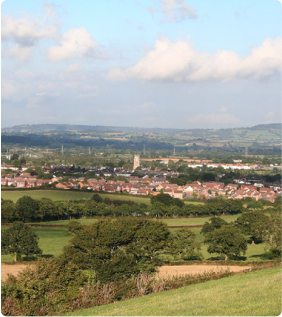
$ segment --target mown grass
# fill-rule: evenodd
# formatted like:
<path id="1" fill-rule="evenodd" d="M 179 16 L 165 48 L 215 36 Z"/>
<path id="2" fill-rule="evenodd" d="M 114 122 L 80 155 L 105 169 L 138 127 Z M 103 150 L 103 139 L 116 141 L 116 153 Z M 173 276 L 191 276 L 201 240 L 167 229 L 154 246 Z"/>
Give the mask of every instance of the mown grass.
<path id="1" fill-rule="evenodd" d="M 1 195 L 3 199 L 9 199 L 15 202 L 20 198 L 24 196 L 29 196 L 35 199 L 47 198 L 51 199 L 55 201 L 60 201 L 79 200 L 84 199 L 88 200 L 92 198 L 94 192 L 72 191 L 64 190 L 22 190 L 20 191 L 14 190 L 12 191 L 1 191 Z M 138 197 L 126 195 L 116 195 L 105 193 L 98 194 L 103 198 L 106 198 L 128 200 L 132 200 L 139 203 L 145 203 L 149 204 L 151 200 L 147 197 Z"/>
<path id="2" fill-rule="evenodd" d="M 42 256 L 47 258 L 52 256 L 56 257 L 62 253 L 63 247 L 67 245 L 72 237 L 65 228 L 32 228 L 33 231 L 38 235 L 39 239 L 39 248 L 43 250 L 43 252 Z M 1 261 L 13 261 L 14 256 L 10 255 L 2 255 L 1 257 Z M 5 230 L 6 227 L 1 227 L 1 231 Z M 25 256 L 22 260 L 26 260 Z"/>
<path id="3" fill-rule="evenodd" d="M 65 228 L 52 228 L 32 227 L 32 230 L 38 235 L 39 239 L 39 246 L 43 251 L 43 256 L 46 257 L 56 256 L 60 255 L 63 249 L 69 242 L 72 237 Z M 248 248 L 246 254 L 240 259 L 244 260 L 253 261 L 265 260 L 265 251 L 266 243 L 252 245 L 248 243 Z M 201 228 L 193 228 L 189 229 L 196 233 L 196 240 L 202 243 L 201 248 L 201 252 L 205 260 L 210 259 L 219 259 L 218 254 L 211 254 L 207 252 L 207 245 L 203 244 L 204 236 L 200 234 Z M 1 261 L 13 261 L 13 256 L 11 255 L 2 255 Z M 90 224 L 90 221 L 94 222 L 99 219 L 79 219 L 78 221 L 84 224 Z M 3 227 L 0 229 L 4 230 L 8 227 Z M 64 221 L 60 221 L 62 225 Z M 170 229 L 173 230 L 179 230 L 177 229 Z"/>
<path id="4" fill-rule="evenodd" d="M 11 200 L 15 202 L 20 198 L 24 196 L 29 196 L 35 199 L 47 198 L 51 199 L 55 201 L 61 201 L 80 200 L 84 199 L 87 200 L 91 199 L 94 193 L 94 192 L 73 191 L 63 190 L 12 190 L 10 191 L 1 191 L 1 196 L 3 199 L 7 199 Z M 98 193 L 103 198 L 109 198 L 113 200 L 130 200 L 139 203 L 150 204 L 150 198 L 146 197 L 131 195 L 116 194 L 104 193 Z M 197 202 L 183 201 L 187 204 L 203 204 L 203 202 Z"/>
<path id="5" fill-rule="evenodd" d="M 149 295 L 129 300 L 87 309 L 80 310 L 67 314 L 70 316 L 278 316 L 281 312 L 281 268 L 279 267 L 229 277 L 218 280 L 209 281 L 201 284 L 188 286 L 174 290 Z"/>
<path id="6" fill-rule="evenodd" d="M 178 218 L 162 219 L 157 219 L 155 218 L 151 220 L 161 221 L 165 223 L 169 226 L 189 226 L 202 225 L 206 222 L 208 222 L 211 217 L 212 216 L 209 216 L 205 217 Z M 107 219 L 106 217 L 102 217 L 100 218 L 88 218 L 78 219 L 62 220 L 58 220 L 46 222 L 41 222 L 35 223 L 33 224 L 44 225 L 65 225 L 71 221 L 76 221 L 82 224 L 83 225 L 88 225 L 102 219 Z M 228 222 L 235 221 L 238 217 L 239 215 L 230 215 L 226 216 L 222 216 L 222 220 L 223 219 Z M 110 217 L 112 218 L 110 219 L 116 219 L 114 218 Z"/>
<path id="7" fill-rule="evenodd" d="M 269 245 L 267 243 L 263 243 L 255 244 L 248 243 L 246 253 L 245 255 L 241 254 L 241 260 L 251 261 L 255 261 L 266 260 L 266 259 L 265 255 L 267 251 L 266 247 Z M 207 250 L 207 245 L 203 243 L 204 241 L 204 236 L 200 233 L 201 229 L 202 228 L 191 228 L 190 230 L 194 232 L 196 235 L 196 240 L 201 243 L 201 252 L 203 256 L 204 260 L 210 259 L 211 260 L 215 259 L 220 259 L 219 255 L 215 253 L 210 254 Z"/>

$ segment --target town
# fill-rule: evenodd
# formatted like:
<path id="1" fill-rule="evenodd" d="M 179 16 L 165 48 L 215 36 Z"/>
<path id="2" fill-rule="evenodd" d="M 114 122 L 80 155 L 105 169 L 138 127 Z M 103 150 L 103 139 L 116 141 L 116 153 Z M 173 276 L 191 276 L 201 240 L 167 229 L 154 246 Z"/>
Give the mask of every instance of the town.
<path id="1" fill-rule="evenodd" d="M 35 188 L 39 187 L 44 188 L 52 188 L 70 190 L 87 190 L 96 192 L 121 193 L 146 196 L 151 195 L 157 195 L 161 193 L 168 194 L 173 198 L 186 199 L 208 199 L 216 197 L 225 197 L 229 199 L 239 199 L 248 198 L 273 202 L 282 192 L 281 181 L 272 182 L 266 181 L 266 177 L 250 177 L 246 176 L 238 177 L 234 176 L 226 183 L 220 181 L 225 174 L 218 173 L 216 176 L 217 181 L 198 181 L 189 182 L 183 186 L 172 183 L 172 180 L 177 179 L 181 173 L 168 169 L 163 171 L 158 168 L 154 170 L 146 168 L 141 168 L 140 155 L 134 155 L 133 169 L 126 169 L 115 167 L 108 168 L 103 166 L 80 166 L 78 173 L 73 166 L 62 165 L 58 166 L 41 166 L 43 173 L 49 179 L 41 179 L 36 173 L 34 168 L 33 172 L 25 172 L 31 167 L 21 166 L 20 170 L 15 166 L 3 163 L 1 166 L 1 171 L 6 172 L 1 174 L 1 184 L 3 188 L 9 187 L 22 188 Z M 189 168 L 200 170 L 218 169 L 228 171 L 249 171 L 263 169 L 265 166 L 250 164 L 243 164 L 236 162 L 233 164 L 216 164 L 209 160 L 175 159 L 163 158 L 157 160 L 166 167 L 171 162 L 186 163 Z M 56 176 L 57 172 L 69 175 L 67 177 L 61 176 Z M 86 176 L 94 173 L 95 178 Z M 9 170 L 13 171 L 13 174 L 6 174 Z"/>

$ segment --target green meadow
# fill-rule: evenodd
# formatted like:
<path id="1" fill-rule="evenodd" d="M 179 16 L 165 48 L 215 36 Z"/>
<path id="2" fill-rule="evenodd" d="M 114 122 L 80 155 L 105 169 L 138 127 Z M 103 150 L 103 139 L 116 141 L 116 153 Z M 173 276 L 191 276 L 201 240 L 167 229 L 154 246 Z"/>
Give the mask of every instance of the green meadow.
<path id="1" fill-rule="evenodd" d="M 32 230 L 38 235 L 39 239 L 39 246 L 43 251 L 43 257 L 59 256 L 62 251 L 63 247 L 67 245 L 72 237 L 65 228 L 52 228 L 36 227 L 32 227 Z M 266 243 L 262 243 L 253 245 L 248 243 L 248 248 L 246 254 L 242 259 L 250 261 L 265 260 L 264 254 L 266 253 Z M 209 254 L 207 251 L 207 245 L 203 244 L 204 236 L 200 232 L 201 228 L 192 228 L 191 231 L 195 232 L 197 241 L 202 242 L 201 251 L 204 259 L 219 259 L 217 254 Z M 13 261 L 13 255 L 1 255 L 1 261 Z M 81 221 L 88 221 L 91 219 L 81 219 L 77 221 L 87 224 Z M 7 227 L 2 226 L 1 230 L 5 230 Z M 92 223 L 98 219 L 92 219 Z M 91 222 L 87 222 L 88 225 Z M 173 230 L 178 230 L 176 229 L 170 229 Z"/>
<path id="2" fill-rule="evenodd" d="M 1 191 L 1 196 L 3 199 L 7 199 L 11 200 L 15 202 L 20 198 L 24 196 L 29 196 L 35 199 L 48 198 L 57 201 L 81 200 L 83 199 L 88 200 L 92 198 L 94 192 L 73 191 L 63 190 L 12 190 L 8 191 Z M 98 194 L 103 198 L 109 198 L 113 200 L 117 199 L 122 200 L 131 200 L 138 203 L 150 204 L 150 198 L 148 197 L 137 196 L 133 195 L 118 194 L 102 193 Z M 201 202 L 195 202 L 185 201 L 186 204 L 204 204 Z"/>
<path id="3" fill-rule="evenodd" d="M 214 280 L 196 285 L 191 285 L 174 290 L 166 291 L 115 303 L 76 311 L 68 314 L 70 316 L 279 316 L 281 312 L 281 267 L 272 268 L 224 278 L 219 280 Z"/>
<path id="4" fill-rule="evenodd" d="M 209 221 L 209 219 L 213 216 L 208 216 L 206 217 L 201 217 L 181 218 L 157 219 L 155 218 L 152 220 L 161 221 L 165 223 L 169 226 L 202 226 L 204 223 Z M 42 225 L 65 225 L 71 221 L 75 220 L 83 225 L 88 225 L 93 223 L 101 219 L 107 219 L 106 217 L 104 218 L 83 218 L 79 219 L 63 220 L 58 220 L 46 222 L 41 222 L 35 223 L 33 224 Z M 221 218 L 228 222 L 234 221 L 240 216 L 238 215 L 229 215 L 227 216 L 221 216 Z M 114 219 L 116 218 L 112 218 L 110 219 Z"/>

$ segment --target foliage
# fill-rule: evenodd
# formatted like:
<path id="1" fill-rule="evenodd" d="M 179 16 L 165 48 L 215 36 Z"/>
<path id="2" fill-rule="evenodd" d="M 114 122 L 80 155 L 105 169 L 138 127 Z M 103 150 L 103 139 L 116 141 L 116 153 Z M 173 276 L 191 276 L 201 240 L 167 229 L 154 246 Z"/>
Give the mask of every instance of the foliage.
<path id="1" fill-rule="evenodd" d="M 10 277 L 6 282 L 2 284 L 2 313 L 5 315 L 23 315 L 28 316 L 33 315 L 37 316 L 44 315 L 52 315 L 57 312 L 69 309 L 69 303 L 76 299 L 82 286 L 87 282 L 87 278 L 79 268 L 71 262 L 67 263 L 60 260 L 48 260 L 42 259 L 37 262 L 33 268 L 29 267 L 19 273 L 18 278 Z"/>
<path id="2" fill-rule="evenodd" d="M 70 233 L 75 234 L 83 228 L 83 225 L 80 223 L 76 221 L 70 221 L 69 223 L 65 225 L 65 227 Z"/>
<path id="3" fill-rule="evenodd" d="M 282 241 L 282 223 L 281 212 L 273 212 L 270 216 L 269 220 L 265 227 L 264 226 L 263 237 L 266 238 L 269 242 L 270 246 L 270 250 L 272 254 L 279 257 L 279 256 L 281 256 L 282 245 L 281 247 Z"/>
<path id="4" fill-rule="evenodd" d="M 220 228 L 206 234 L 205 238 L 204 243 L 208 245 L 207 251 L 210 253 L 217 253 L 225 256 L 225 260 L 227 260 L 232 256 L 238 257 L 242 251 L 244 255 L 247 249 L 247 242 L 243 235 L 241 234 L 240 230 L 233 225 L 225 225 Z"/>
<path id="5" fill-rule="evenodd" d="M 38 246 L 38 238 L 36 234 L 31 230 L 31 228 L 22 222 L 16 222 L 10 226 L 8 229 L 2 232 L 1 237 L 1 250 L 3 254 L 15 254 L 15 261 L 20 260 L 22 255 L 30 256 L 36 254 L 41 254 L 42 250 Z"/>
<path id="6" fill-rule="evenodd" d="M 248 204 L 247 207 L 248 209 L 255 210 L 262 210 L 263 208 L 263 203 L 260 201 L 251 200 Z"/>
<path id="7" fill-rule="evenodd" d="M 229 224 L 223 219 L 218 217 L 213 217 L 209 219 L 210 221 L 210 223 L 206 222 L 205 223 L 202 228 L 201 230 L 201 234 L 206 235 L 208 233 L 220 228 L 224 225 L 225 225 Z"/>
<path id="8" fill-rule="evenodd" d="M 159 202 L 165 204 L 167 206 L 174 205 L 178 205 L 176 206 L 182 207 L 184 206 L 184 202 L 177 198 L 174 198 L 167 194 L 164 194 L 162 193 L 156 196 L 152 196 L 151 199 L 151 203 L 153 204 L 157 202 Z"/>
<path id="9" fill-rule="evenodd" d="M 262 242 L 264 228 L 269 221 L 269 217 L 264 214 L 261 212 L 255 211 L 257 212 L 250 212 L 242 214 L 235 222 L 243 234 L 248 235 L 250 236 L 252 240 L 256 243 L 258 243 Z"/>
<path id="10" fill-rule="evenodd" d="M 202 257 L 200 250 L 201 250 L 201 245 L 200 243 L 196 241 L 196 234 L 192 231 L 188 229 L 181 229 L 173 232 L 172 235 L 173 245 L 174 249 L 171 253 L 176 253 L 178 254 L 180 259 L 201 259 Z"/>
<path id="11" fill-rule="evenodd" d="M 63 257 L 67 260 L 73 260 L 80 268 L 94 270 L 99 281 L 108 281 L 126 278 L 132 275 L 135 275 L 141 272 L 149 272 L 154 271 L 155 267 L 161 263 L 156 256 L 156 252 L 165 247 L 169 236 L 169 232 L 166 225 L 159 222 L 140 219 L 119 219 L 113 222 L 107 221 L 100 221 L 79 230 L 71 241 L 69 246 L 65 247 Z"/>
<path id="12" fill-rule="evenodd" d="M 38 201 L 35 200 L 29 196 L 24 196 L 20 198 L 19 198 L 16 205 L 18 215 L 19 219 L 25 222 L 34 220 L 34 219 L 38 220 L 40 219 L 39 214 L 39 206 Z"/>

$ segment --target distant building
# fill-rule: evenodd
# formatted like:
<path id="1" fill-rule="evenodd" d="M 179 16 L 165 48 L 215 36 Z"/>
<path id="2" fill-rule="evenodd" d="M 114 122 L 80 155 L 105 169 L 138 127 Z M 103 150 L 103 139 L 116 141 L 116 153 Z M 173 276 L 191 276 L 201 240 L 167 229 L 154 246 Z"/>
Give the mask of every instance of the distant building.
<path id="1" fill-rule="evenodd" d="M 134 155 L 134 163 L 133 168 L 134 170 L 138 167 L 140 166 L 140 155 Z"/>

